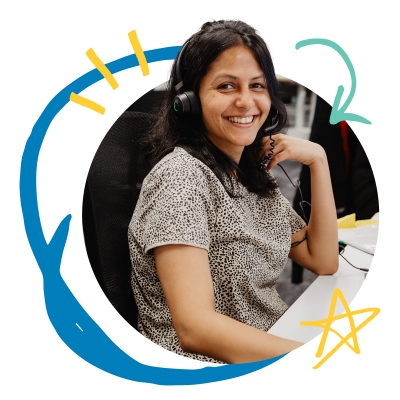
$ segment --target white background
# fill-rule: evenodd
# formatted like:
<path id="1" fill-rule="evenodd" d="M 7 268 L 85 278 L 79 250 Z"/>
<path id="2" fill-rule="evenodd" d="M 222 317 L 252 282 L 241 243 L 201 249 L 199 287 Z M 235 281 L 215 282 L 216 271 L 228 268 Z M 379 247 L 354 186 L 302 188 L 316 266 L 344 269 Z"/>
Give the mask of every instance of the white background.
<path id="1" fill-rule="evenodd" d="M 398 48 L 395 38 L 400 36 L 392 2 L 302 1 L 159 2 L 85 1 L 30 2 L 21 0 L 2 7 L 1 16 L 1 157 L 2 194 L 1 199 L 1 310 L 0 362 L 2 367 L 0 397 L 5 399 L 30 398 L 135 398 L 144 395 L 148 398 L 201 398 L 259 396 L 303 397 L 311 399 L 379 395 L 384 398 L 393 392 L 398 394 L 396 366 L 399 356 L 397 290 L 399 280 L 397 247 L 398 199 L 396 195 L 399 124 L 397 96 L 399 92 L 399 63 L 395 54 Z M 50 100 L 69 83 L 93 68 L 85 53 L 91 46 L 105 63 L 133 53 L 127 33 L 135 29 L 144 50 L 180 45 L 207 20 L 240 18 L 256 28 L 270 46 L 277 73 L 302 83 L 332 104 L 338 85 L 345 85 L 343 102 L 350 90 L 350 78 L 345 64 L 332 49 L 317 45 L 295 50 L 298 41 L 315 37 L 330 39 L 340 45 L 352 60 L 357 76 L 357 90 L 348 112 L 359 114 L 372 121 L 372 125 L 349 123 L 368 153 L 377 181 L 380 203 L 380 237 L 372 269 L 350 309 L 379 307 L 382 313 L 358 333 L 361 354 L 357 355 L 345 345 L 317 371 L 311 368 L 318 360 L 315 355 L 320 338 L 314 340 L 273 365 L 247 376 L 224 382 L 186 387 L 166 387 L 127 381 L 108 374 L 83 361 L 60 340 L 48 319 L 44 303 L 41 273 L 32 254 L 25 234 L 19 198 L 19 178 L 21 157 L 32 127 Z M 81 201 L 87 172 L 97 147 L 109 128 L 125 108 L 151 88 L 166 80 L 171 62 L 149 64 L 151 74 L 143 79 L 140 69 L 136 68 L 116 74 L 119 88 L 115 91 L 103 80 L 81 94 L 107 108 L 104 116 L 72 103 L 68 104 L 53 121 L 42 146 L 38 168 L 38 194 L 40 213 L 45 235 L 49 241 L 64 215 L 72 214 L 72 221 L 62 264 L 62 275 L 78 300 L 114 342 L 134 358 L 149 365 L 189 368 L 196 368 L 203 365 L 162 350 L 137 334 L 111 307 L 96 283 L 87 260 L 81 229 Z"/>

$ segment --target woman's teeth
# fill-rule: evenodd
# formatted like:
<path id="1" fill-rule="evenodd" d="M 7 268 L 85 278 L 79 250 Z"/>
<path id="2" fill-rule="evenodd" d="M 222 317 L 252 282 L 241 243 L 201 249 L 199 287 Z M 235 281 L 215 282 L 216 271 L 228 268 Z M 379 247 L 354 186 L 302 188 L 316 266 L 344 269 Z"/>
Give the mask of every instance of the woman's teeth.
<path id="1" fill-rule="evenodd" d="M 253 121 L 254 117 L 255 116 L 249 116 L 251 117 L 246 117 L 242 118 L 238 117 L 228 117 L 228 120 L 231 122 L 243 124 L 251 123 Z"/>

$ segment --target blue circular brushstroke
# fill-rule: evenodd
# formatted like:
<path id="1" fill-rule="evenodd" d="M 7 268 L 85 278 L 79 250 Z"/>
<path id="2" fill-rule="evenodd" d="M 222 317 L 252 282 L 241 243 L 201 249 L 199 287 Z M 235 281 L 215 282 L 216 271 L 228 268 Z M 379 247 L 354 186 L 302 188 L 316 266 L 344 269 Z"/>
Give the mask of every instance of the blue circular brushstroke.
<path id="1" fill-rule="evenodd" d="M 33 253 L 42 272 L 44 283 L 44 294 L 46 307 L 49 318 L 56 332 L 68 347 L 79 356 L 96 367 L 119 377 L 134 381 L 165 385 L 184 385 L 199 384 L 220 381 L 241 376 L 253 372 L 271 364 L 283 357 L 284 355 L 259 362 L 227 365 L 197 369 L 178 369 L 154 367 L 139 363 L 124 352 L 112 341 L 87 313 L 76 299 L 64 281 L 60 273 L 61 260 L 68 234 L 71 215 L 67 215 L 61 222 L 49 243 L 45 239 L 41 224 L 38 206 L 36 184 L 37 166 L 40 149 L 49 126 L 53 119 L 69 101 L 71 92 L 78 93 L 104 78 L 96 68 L 83 75 L 61 90 L 48 104 L 35 124 L 27 141 L 21 161 L 20 184 L 20 198 L 26 233 Z M 145 55 L 148 63 L 175 59 L 180 47 L 176 46 L 145 51 Z M 106 65 L 112 74 L 139 65 L 136 56 L 133 54 L 109 63 Z"/>

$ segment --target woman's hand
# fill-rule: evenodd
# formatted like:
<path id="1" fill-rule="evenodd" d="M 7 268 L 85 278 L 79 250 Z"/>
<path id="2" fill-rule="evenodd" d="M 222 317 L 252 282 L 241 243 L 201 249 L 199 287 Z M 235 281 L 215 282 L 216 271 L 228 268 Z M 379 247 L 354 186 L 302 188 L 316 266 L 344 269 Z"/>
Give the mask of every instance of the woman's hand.
<path id="1" fill-rule="evenodd" d="M 282 134 L 276 134 L 272 136 L 272 142 L 269 136 L 263 139 L 263 144 L 264 156 L 267 156 L 272 150 L 273 152 L 272 160 L 266 168 L 269 170 L 279 163 L 285 160 L 294 160 L 300 162 L 305 165 L 310 166 L 317 161 L 322 161 L 326 160 L 326 155 L 324 149 L 319 145 L 310 141 L 289 136 Z"/>

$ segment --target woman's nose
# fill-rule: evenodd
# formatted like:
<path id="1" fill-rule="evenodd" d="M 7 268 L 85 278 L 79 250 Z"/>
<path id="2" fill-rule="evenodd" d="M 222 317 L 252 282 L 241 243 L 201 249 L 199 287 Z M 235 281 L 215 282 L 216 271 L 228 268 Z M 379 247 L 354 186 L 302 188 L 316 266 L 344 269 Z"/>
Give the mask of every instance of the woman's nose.
<path id="1" fill-rule="evenodd" d="M 240 91 L 237 98 L 235 102 L 236 107 L 240 108 L 249 109 L 254 105 L 254 101 L 252 92 L 250 90 L 246 89 L 241 91 Z"/>

